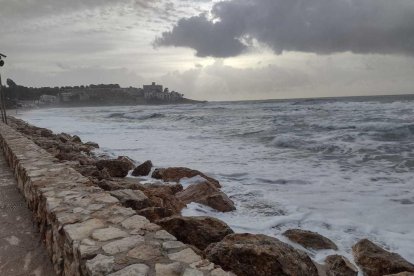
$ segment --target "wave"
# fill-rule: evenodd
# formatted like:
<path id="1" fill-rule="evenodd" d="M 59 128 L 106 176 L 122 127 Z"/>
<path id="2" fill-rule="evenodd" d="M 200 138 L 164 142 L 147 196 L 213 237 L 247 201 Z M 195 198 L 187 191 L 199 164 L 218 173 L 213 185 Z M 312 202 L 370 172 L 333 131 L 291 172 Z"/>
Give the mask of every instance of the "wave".
<path id="1" fill-rule="evenodd" d="M 145 120 L 152 119 L 163 118 L 167 116 L 165 114 L 157 113 L 153 113 L 145 115 L 137 115 L 135 114 L 140 112 L 132 112 L 130 113 L 113 113 L 109 114 L 106 118 L 124 119 L 135 120 Z"/>

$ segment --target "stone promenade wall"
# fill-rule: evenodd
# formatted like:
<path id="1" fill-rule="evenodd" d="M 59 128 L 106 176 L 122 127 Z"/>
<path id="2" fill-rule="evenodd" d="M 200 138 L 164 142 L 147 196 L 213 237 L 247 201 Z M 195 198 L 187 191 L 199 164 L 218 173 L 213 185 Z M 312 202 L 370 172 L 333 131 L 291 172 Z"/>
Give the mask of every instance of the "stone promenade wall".
<path id="1" fill-rule="evenodd" d="M 51 155 L 18 132 L 6 125 L 0 123 L 0 145 L 9 164 L 13 170 L 18 183 L 19 189 L 23 194 L 39 228 L 48 252 L 52 260 L 57 275 L 110 275 L 114 276 L 129 275 L 158 275 L 163 276 L 174 275 L 219 276 L 230 275 L 210 262 L 197 255 L 191 248 L 176 240 L 176 238 L 155 224 L 149 222 L 145 217 L 137 215 L 135 211 L 129 208 L 122 207 L 118 200 L 100 188 L 92 185 L 89 180 L 67 165 L 59 163 Z"/>

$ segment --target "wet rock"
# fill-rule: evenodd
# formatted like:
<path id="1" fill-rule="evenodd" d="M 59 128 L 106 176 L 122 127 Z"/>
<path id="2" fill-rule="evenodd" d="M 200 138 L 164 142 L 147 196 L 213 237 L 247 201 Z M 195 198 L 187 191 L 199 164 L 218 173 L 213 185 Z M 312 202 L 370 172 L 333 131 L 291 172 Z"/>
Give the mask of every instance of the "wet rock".
<path id="1" fill-rule="evenodd" d="M 60 133 L 62 134 L 58 134 L 57 137 L 62 143 L 65 143 L 71 140 L 71 136 L 70 135 L 65 133 Z"/>
<path id="2" fill-rule="evenodd" d="M 223 269 L 232 271 L 239 276 L 259 275 L 263 276 L 286 275 L 300 275 L 307 276 L 318 275 L 317 269 L 309 257 L 304 253 L 299 251 L 275 238 L 269 237 L 264 235 L 242 234 L 232 234 L 227 236 L 221 241 L 207 247 L 204 252 L 206 253 L 208 259 L 216 264 L 220 265 Z"/>
<path id="3" fill-rule="evenodd" d="M 329 276 L 357 276 L 358 274 L 358 270 L 348 259 L 343 256 L 337 255 L 331 255 L 327 257 L 325 261 L 326 265 L 326 275 Z"/>
<path id="4" fill-rule="evenodd" d="M 135 162 L 133 160 L 126 156 L 119 156 L 117 159 L 117 160 L 122 161 L 128 164 L 128 170 L 133 170 L 135 167 Z"/>
<path id="5" fill-rule="evenodd" d="M 124 177 L 128 175 L 130 165 L 129 163 L 121 160 L 111 159 L 113 160 L 101 160 L 97 161 L 96 165 L 100 170 L 105 169 L 107 169 L 111 177 Z"/>
<path id="6" fill-rule="evenodd" d="M 72 135 L 71 142 L 78 143 L 82 143 L 81 138 L 79 136 L 75 135 L 73 137 Z"/>
<path id="7" fill-rule="evenodd" d="M 210 217 L 187 217 L 175 216 L 156 221 L 156 223 L 175 236 L 179 240 L 187 244 L 195 245 L 199 249 L 204 250 L 209 244 L 221 241 L 224 237 L 235 232 L 225 223 L 217 219 Z"/>
<path id="8" fill-rule="evenodd" d="M 232 200 L 228 198 L 228 196 L 219 190 L 213 185 L 207 181 L 201 183 L 193 184 L 189 186 L 183 191 L 176 194 L 176 197 L 186 204 L 194 202 L 206 205 L 212 208 L 222 212 L 228 212 L 232 211 L 236 209 Z"/>
<path id="9" fill-rule="evenodd" d="M 284 232 L 283 235 L 287 237 L 292 241 L 299 244 L 308 249 L 320 250 L 327 249 L 331 249 L 336 250 L 338 249 L 334 242 L 333 242 L 329 239 L 315 232 L 307 231 L 308 230 L 295 229 L 291 229 Z"/>
<path id="10" fill-rule="evenodd" d="M 149 160 L 146 161 L 135 168 L 132 173 L 132 176 L 137 176 L 135 177 L 142 176 L 146 176 L 150 174 L 153 165 L 152 162 Z"/>
<path id="11" fill-rule="evenodd" d="M 104 169 L 100 170 L 94 165 L 82 165 L 78 166 L 74 166 L 75 169 L 84 176 L 92 178 L 95 178 L 99 180 L 106 179 L 110 179 L 111 177 L 107 169 Z"/>
<path id="12" fill-rule="evenodd" d="M 80 163 L 78 164 L 85 165 L 91 165 L 95 164 L 96 161 L 93 159 L 82 154 L 75 152 L 60 152 L 54 156 L 61 161 L 76 161 Z"/>
<path id="13" fill-rule="evenodd" d="M 98 186 L 105 190 L 110 191 L 118 190 L 122 189 L 141 190 L 141 191 L 145 189 L 146 188 L 142 185 L 134 181 L 127 178 L 123 179 L 111 179 L 113 180 L 104 179 L 98 182 Z"/>
<path id="14" fill-rule="evenodd" d="M 226 194 L 220 191 L 220 192 L 215 193 L 199 200 L 198 203 L 200 203 L 208 206 L 216 210 L 223 212 L 228 212 L 236 210 L 234 203 Z"/>
<path id="15" fill-rule="evenodd" d="M 99 144 L 94 142 L 86 142 L 85 145 L 91 148 L 94 148 L 98 149 L 99 148 Z"/>
<path id="16" fill-rule="evenodd" d="M 151 206 L 151 203 L 147 196 L 142 192 L 138 190 L 124 189 L 121 190 L 111 191 L 110 194 L 118 199 L 125 207 L 129 207 L 133 209 L 138 210 L 146 208 Z"/>
<path id="17" fill-rule="evenodd" d="M 180 213 L 182 209 L 187 205 L 177 198 L 174 194 L 176 187 L 172 187 L 165 185 L 162 187 L 153 187 L 144 189 L 143 191 L 147 197 L 151 200 L 153 207 L 159 207 L 171 210 L 175 214 Z"/>
<path id="18" fill-rule="evenodd" d="M 54 135 L 52 131 L 48 129 L 42 128 L 38 130 L 37 133 L 43 137 L 53 137 Z"/>
<path id="19" fill-rule="evenodd" d="M 199 171 L 183 167 L 171 167 L 169 168 L 163 168 L 157 169 L 153 172 L 152 177 L 157 179 L 161 179 L 168 182 L 178 182 L 183 178 L 191 178 L 196 176 L 200 176 L 204 178 L 210 182 L 215 186 L 218 188 L 222 188 L 221 187 L 219 183 L 216 179 L 206 176 L 206 175 Z"/>
<path id="20" fill-rule="evenodd" d="M 170 209 L 165 208 L 161 207 L 149 207 L 137 211 L 137 214 L 145 217 L 152 222 L 174 215 L 174 212 Z"/>
<path id="21" fill-rule="evenodd" d="M 352 247 L 353 251 L 354 258 L 356 262 L 362 270 L 366 276 L 374 276 L 381 275 L 394 274 L 402 272 L 414 272 L 414 264 L 412 264 L 407 261 L 398 254 L 389 252 L 383 249 L 365 238 L 356 244 Z"/>

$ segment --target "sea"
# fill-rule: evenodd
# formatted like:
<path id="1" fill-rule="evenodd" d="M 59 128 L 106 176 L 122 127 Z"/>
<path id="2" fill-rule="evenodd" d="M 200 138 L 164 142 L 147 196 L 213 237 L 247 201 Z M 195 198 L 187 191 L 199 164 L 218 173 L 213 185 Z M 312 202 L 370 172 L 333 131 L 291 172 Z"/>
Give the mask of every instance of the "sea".
<path id="1" fill-rule="evenodd" d="M 235 232 L 260 233 L 276 237 L 283 241 L 290 243 L 282 234 L 287 229 L 298 228 L 317 232 L 333 240 L 340 250 L 306 251 L 315 261 L 322 261 L 329 254 L 342 254 L 352 259 L 352 245 L 361 239 L 367 238 L 389 250 L 400 254 L 410 262 L 414 262 L 414 95 L 316 99 L 272 100 L 264 101 L 216 102 L 182 105 L 157 105 L 35 109 L 27 111 L 18 111 L 16 116 L 37 126 L 49 128 L 57 133 L 64 132 L 80 136 L 83 141 L 93 141 L 99 143 L 101 152 L 111 156 L 127 155 L 138 163 L 150 159 L 156 167 L 181 166 L 199 170 L 219 180 L 224 190 L 235 203 L 238 210 L 228 213 L 221 213 L 199 204 L 189 204 L 182 214 L 188 216 L 212 216 L 227 222 Z M 184 185 L 191 184 L 192 179 L 183 180 Z M 149 177 L 141 181 L 152 181 Z"/>

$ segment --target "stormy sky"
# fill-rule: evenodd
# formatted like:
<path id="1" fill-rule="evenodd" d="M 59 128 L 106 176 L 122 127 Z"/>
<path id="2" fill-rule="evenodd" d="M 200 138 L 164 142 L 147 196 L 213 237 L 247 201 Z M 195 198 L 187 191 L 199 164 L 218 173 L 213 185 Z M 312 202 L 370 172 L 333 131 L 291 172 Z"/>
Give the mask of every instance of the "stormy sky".
<path id="1" fill-rule="evenodd" d="M 2 69 L 3 79 L 12 78 L 16 83 L 31 86 L 56 86 L 98 83 L 118 83 L 123 86 L 138 86 L 155 80 L 194 99 L 221 100 L 232 100 L 332 96 L 414 93 L 414 0 L 408 0 L 153 0 L 0 0 L 0 52 L 8 55 L 6 66 Z"/>

